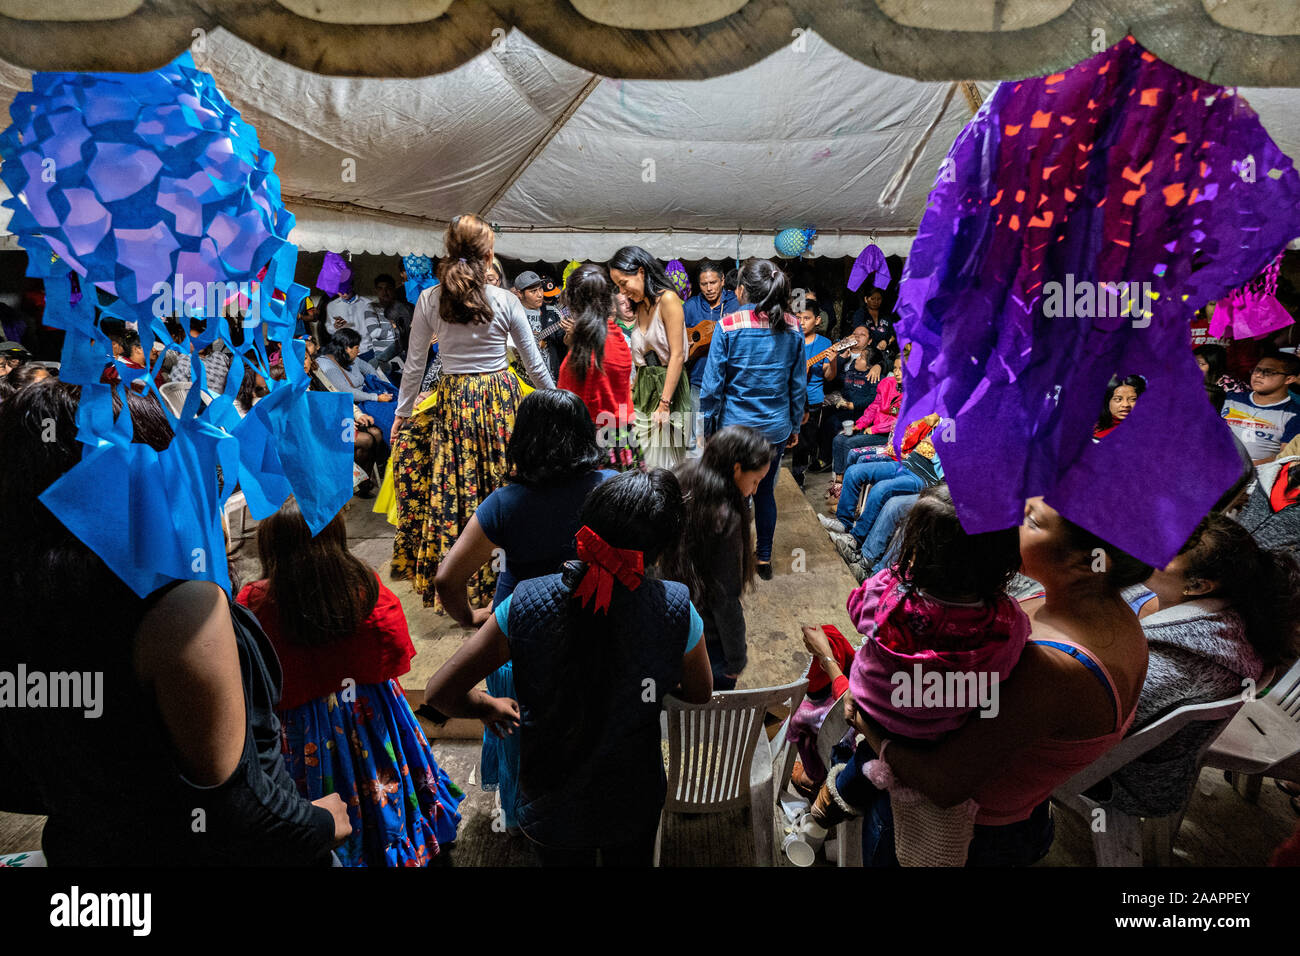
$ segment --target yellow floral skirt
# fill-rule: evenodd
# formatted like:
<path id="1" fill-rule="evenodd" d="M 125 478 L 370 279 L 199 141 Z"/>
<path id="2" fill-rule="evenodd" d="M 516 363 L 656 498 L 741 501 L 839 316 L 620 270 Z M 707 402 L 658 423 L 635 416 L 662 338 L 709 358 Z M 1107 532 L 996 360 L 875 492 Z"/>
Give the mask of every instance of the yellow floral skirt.
<path id="1" fill-rule="evenodd" d="M 428 409 L 413 416 L 404 426 L 391 450 L 398 523 L 393 545 L 392 576 L 411 579 L 425 606 L 442 610 L 433 587 L 438 565 L 470 520 L 481 501 L 503 484 L 507 473 L 506 450 L 521 395 L 517 378 L 507 370 L 493 373 L 442 375 Z M 493 598 L 497 576 L 489 563 L 474 574 L 467 587 L 471 606 L 486 606 Z"/>

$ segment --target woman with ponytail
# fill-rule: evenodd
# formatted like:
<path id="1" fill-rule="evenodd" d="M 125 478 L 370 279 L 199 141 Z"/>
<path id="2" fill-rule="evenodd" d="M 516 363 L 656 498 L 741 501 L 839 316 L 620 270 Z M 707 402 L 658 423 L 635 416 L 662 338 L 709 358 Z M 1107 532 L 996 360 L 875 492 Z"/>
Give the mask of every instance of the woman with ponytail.
<path id="1" fill-rule="evenodd" d="M 790 289 L 787 277 L 771 260 L 748 259 L 739 272 L 736 295 L 742 310 L 723 317 L 715 331 L 701 388 L 700 412 L 706 436 L 730 425 L 745 425 L 762 433 L 771 444 L 771 463 L 754 496 L 756 533 L 756 567 L 759 578 L 772 579 L 771 551 L 777 518 L 774 489 L 784 448 L 797 442 L 807 398 L 803 336 L 789 304 Z"/>
<path id="2" fill-rule="evenodd" d="M 666 786 L 660 743 L 660 715 L 664 695 L 671 692 L 691 703 L 705 703 L 713 693 L 709 662 L 701 637 L 703 625 L 684 584 L 659 580 L 650 569 L 681 533 L 683 512 L 680 484 L 670 471 L 624 472 L 593 489 L 583 505 L 576 542 L 578 558 L 559 573 L 522 581 L 475 635 L 427 682 L 426 701 L 445 715 L 478 717 L 496 735 L 520 734 L 520 790 L 515 807 L 522 831 L 537 844 L 544 865 L 594 865 L 598 854 L 606 866 L 651 865 Z M 474 688 L 507 661 L 513 662 L 517 700 L 493 697 Z"/>
<path id="3" fill-rule="evenodd" d="M 1208 515 L 1167 568 L 1155 571 L 1145 584 L 1155 597 L 1141 603 L 1141 621 L 1151 656 L 1134 726 L 1139 729 L 1183 705 L 1215 701 L 1252 690 L 1267 669 L 1285 665 L 1295 657 L 1300 626 L 1300 569 L 1291 554 L 1261 547 L 1246 529 L 1219 513 Z M 1216 727 L 1210 723 L 1194 723 L 1110 778 L 1116 807 L 1123 812 L 1145 816 L 1162 816 L 1181 811 L 1192 793 L 1201 747 Z"/>
<path id="4" fill-rule="evenodd" d="M 631 302 L 636 320 L 631 330 L 630 347 L 636 370 L 633 398 L 636 414 L 634 427 L 636 440 L 648 466 L 673 468 L 685 458 L 689 443 L 691 412 L 690 385 L 684 369 L 687 347 L 683 305 L 660 262 L 638 245 L 620 248 L 609 263 L 610 277 Z"/>
<path id="5" fill-rule="evenodd" d="M 392 573 L 395 578 L 411 577 L 426 606 L 439 607 L 434 584 L 439 564 L 484 499 L 503 483 L 508 470 L 507 447 L 521 395 L 516 377 L 509 373 L 505 347 L 511 335 L 519 346 L 531 377 L 542 388 L 554 386 L 517 297 L 487 281 L 495 252 L 492 228 L 475 214 L 455 216 L 445 235 L 447 254 L 438 265 L 438 284 L 424 291 L 417 300 L 392 434 L 398 525 L 393 547 Z M 410 419 L 424 375 L 431 342 L 438 342 L 442 368 L 431 408 Z M 495 588 L 495 574 L 490 564 L 479 570 L 468 584 L 471 604 L 486 605 Z"/>
<path id="6" fill-rule="evenodd" d="M 639 449 L 632 434 L 631 421 L 633 410 L 631 388 L 632 354 L 615 320 L 615 288 L 602 266 L 588 263 L 576 269 L 568 278 L 563 297 L 574 327 L 564 336 L 568 351 L 559 369 L 557 385 L 582 399 L 597 429 L 601 447 L 607 450 L 607 466 L 619 471 L 643 468 Z"/>
<path id="7" fill-rule="evenodd" d="M 744 426 L 729 426 L 714 434 L 706 444 L 701 458 L 685 462 L 678 475 L 683 491 L 686 516 L 683 535 L 664 557 L 665 576 L 687 584 L 702 617 L 715 690 L 733 690 L 747 662 L 746 624 L 741 602 L 742 592 L 754 582 L 755 570 L 749 502 L 771 466 L 772 445 L 761 432 Z"/>

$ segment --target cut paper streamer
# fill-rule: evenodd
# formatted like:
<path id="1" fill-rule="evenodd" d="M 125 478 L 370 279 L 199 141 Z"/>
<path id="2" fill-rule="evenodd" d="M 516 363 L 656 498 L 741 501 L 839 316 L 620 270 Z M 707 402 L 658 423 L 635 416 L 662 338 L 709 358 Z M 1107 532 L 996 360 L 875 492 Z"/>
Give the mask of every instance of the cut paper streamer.
<path id="1" fill-rule="evenodd" d="M 1002 84 L 957 138 L 933 190 L 905 269 L 899 302 L 898 340 L 911 344 L 900 421 L 913 421 L 935 411 L 952 422 L 940 452 L 963 525 L 972 534 L 1020 524 L 1025 498 L 1041 494 L 1068 518 L 1150 564 L 1164 566 L 1241 469 L 1232 437 L 1204 397 L 1202 377 L 1187 344 L 1194 311 L 1262 270 L 1300 230 L 1300 178 L 1243 98 L 1166 65 L 1130 38 L 1062 73 Z M 1146 375 L 1149 387 L 1123 425 L 1097 444 L 1090 439 L 1110 376 Z M 1135 468 L 1141 472 L 1141 496 L 1123 490 Z"/>
<path id="2" fill-rule="evenodd" d="M 869 276 L 873 278 L 873 287 L 883 290 L 887 288 L 893 279 L 885 256 L 878 246 L 873 243 L 867 246 L 857 257 L 852 267 L 847 287 L 851 291 L 857 292 Z M 883 275 L 883 282 L 879 281 Z"/>
<path id="3" fill-rule="evenodd" d="M 10 228 L 28 255 L 28 275 L 45 280 L 47 325 L 66 330 L 60 378 L 83 388 L 77 417 L 78 439 L 88 447 L 81 461 L 40 495 L 45 506 L 141 596 L 174 579 L 212 580 L 229 590 L 221 507 L 239 482 L 255 519 L 266 517 L 294 492 L 314 533 L 324 527 L 351 496 L 352 417 L 347 396 L 307 392 L 303 344 L 291 338 L 307 288 L 294 282 L 298 248 L 286 241 L 295 219 L 283 206 L 274 158 L 187 53 L 162 69 L 144 74 L 38 73 L 10 107 L 12 123 L 0 136 L 0 176 L 9 190 Z M 193 383 L 180 415 L 173 418 L 155 383 L 159 365 L 136 371 L 116 362 L 99 323 L 106 317 L 135 323 L 147 356 L 157 335 L 168 349 L 190 352 Z M 124 387 L 152 393 L 167 411 L 175 437 L 162 453 L 131 441 L 130 415 L 112 416 L 112 391 L 99 378 L 113 364 Z M 220 339 L 235 356 L 222 394 L 203 410 L 198 398 L 208 381 L 200 351 Z M 242 422 L 230 406 L 248 364 L 262 372 L 271 391 Z M 178 346 L 164 331 L 167 317 L 206 322 L 201 334 Z M 265 341 L 281 342 L 289 355 L 284 382 L 268 376 Z"/>
<path id="4" fill-rule="evenodd" d="M 403 268 L 406 275 L 405 284 L 406 300 L 413 305 L 424 290 L 438 284 L 438 280 L 434 275 L 434 267 L 430 257 L 423 255 L 408 254 L 403 257 Z"/>
<path id="5" fill-rule="evenodd" d="M 1280 254 L 1262 273 L 1244 285 L 1232 291 L 1217 303 L 1208 329 L 1212 338 L 1222 338 L 1225 330 L 1231 327 L 1234 341 L 1264 336 L 1294 323 L 1294 319 L 1275 297 L 1281 260 Z"/>

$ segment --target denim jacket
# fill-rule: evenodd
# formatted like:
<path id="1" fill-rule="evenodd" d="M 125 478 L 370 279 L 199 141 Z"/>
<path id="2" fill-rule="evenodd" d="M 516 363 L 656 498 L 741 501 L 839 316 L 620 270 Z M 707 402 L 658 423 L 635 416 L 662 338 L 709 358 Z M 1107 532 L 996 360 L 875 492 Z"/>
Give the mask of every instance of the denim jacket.
<path id="1" fill-rule="evenodd" d="M 725 315 L 714 335 L 701 388 L 700 411 L 704 419 L 706 435 L 730 425 L 745 425 L 760 431 L 774 444 L 784 443 L 800 427 L 807 396 L 803 337 L 792 314 L 785 313 L 785 327 L 772 332 L 767 315 L 745 310 Z"/>

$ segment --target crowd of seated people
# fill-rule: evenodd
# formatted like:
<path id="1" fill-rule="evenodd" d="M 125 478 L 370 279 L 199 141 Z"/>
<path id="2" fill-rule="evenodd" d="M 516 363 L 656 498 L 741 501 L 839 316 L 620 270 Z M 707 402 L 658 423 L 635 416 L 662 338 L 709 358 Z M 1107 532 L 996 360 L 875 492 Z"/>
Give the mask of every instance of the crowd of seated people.
<path id="1" fill-rule="evenodd" d="M 1294 661 L 1300 624 L 1300 406 L 1287 390 L 1300 380 L 1294 354 L 1267 351 L 1252 372 L 1250 389 L 1223 393 L 1223 414 L 1244 445 L 1243 478 L 1163 570 L 1146 566 L 1031 498 L 1021 529 L 965 535 L 942 477 L 942 422 L 936 415 L 899 425 L 903 361 L 878 292 L 868 289 L 846 353 L 808 368 L 806 402 L 820 389 L 818 426 L 803 433 L 804 463 L 833 467 L 841 485 L 834 517 L 820 517 L 861 583 L 845 600 L 859 634 L 851 663 L 820 629 L 805 628 L 804 640 L 861 738 L 811 778 L 813 805 L 795 829 L 812 846 L 849 813 L 865 816 L 864 860 L 892 866 L 918 848 L 900 844 L 889 787 L 906 786 L 970 829 L 961 858 L 971 865 L 1024 865 L 1043 858 L 1054 836 L 1047 805 L 1052 789 L 1129 734 L 1183 704 L 1217 699 Z M 181 581 L 141 599 L 35 500 L 81 457 L 74 424 L 80 391 L 0 352 L 0 523 L 15 544 L 0 556 L 0 590 L 17 595 L 15 617 L 47 623 L 2 645 L 1 670 L 19 658 L 59 670 L 74 661 L 114 674 L 110 716 L 92 729 L 37 713 L 0 723 L 0 809 L 44 814 L 50 862 L 267 863 L 425 866 L 456 840 L 462 792 L 442 770 L 400 687 L 414 650 L 400 602 L 373 570 L 350 554 L 344 515 L 312 538 L 292 498 L 257 532 L 261 574 L 231 601 L 213 585 Z M 776 454 L 771 436 L 743 424 L 719 428 L 674 470 L 633 467 L 598 441 L 594 409 L 625 402 L 622 309 L 602 292 L 600 313 L 562 333 L 588 371 L 573 390 L 539 388 L 520 403 L 508 443 L 507 483 L 485 497 L 437 569 L 435 589 L 449 615 L 475 632 L 425 687 L 432 715 L 478 717 L 484 724 L 483 780 L 500 789 L 509 827 L 526 834 L 546 864 L 648 864 L 664 795 L 659 730 L 664 693 L 644 695 L 644 680 L 695 703 L 742 681 L 749 659 L 742 596 L 758 579 L 751 503 Z M 358 465 L 378 483 L 388 456 L 394 381 L 411 321 L 390 279 L 377 304 L 353 295 L 332 311 L 317 300 L 303 305 L 310 386 L 353 395 Z M 1011 682 L 997 719 L 895 704 L 887 676 L 905 665 L 931 668 L 943 653 Z M 1113 777 L 1098 796 L 1127 812 L 1155 815 L 1181 811 L 1192 792 L 1203 728 L 1191 728 Z M 137 440 L 162 449 L 171 435 L 154 395 L 117 387 L 118 414 L 129 414 Z M 234 405 L 245 416 L 268 391 L 267 376 L 219 340 L 203 357 L 210 374 L 244 362 Z M 1109 383 L 1094 440 L 1123 425 L 1146 385 L 1129 374 Z M 804 362 L 831 346 L 818 304 L 803 295 Z M 467 583 L 503 548 L 506 560 L 489 603 L 472 607 Z M 190 810 L 203 799 L 232 837 L 221 845 L 190 834 Z M 126 367 L 146 368 L 137 333 L 114 331 L 114 352 Z M 173 358 L 162 380 L 190 368 L 183 327 L 168 322 Z M 1216 354 L 1206 353 L 1206 395 L 1225 389 Z M 113 611 L 105 620 L 66 598 L 75 590 Z M 1037 585 L 1023 601 L 1007 596 L 1017 570 Z M 60 439 L 50 451 L 32 422 L 57 421 Z M 271 347 L 268 377 L 282 378 L 287 349 Z M 1246 414 L 1266 423 L 1242 433 Z"/>

